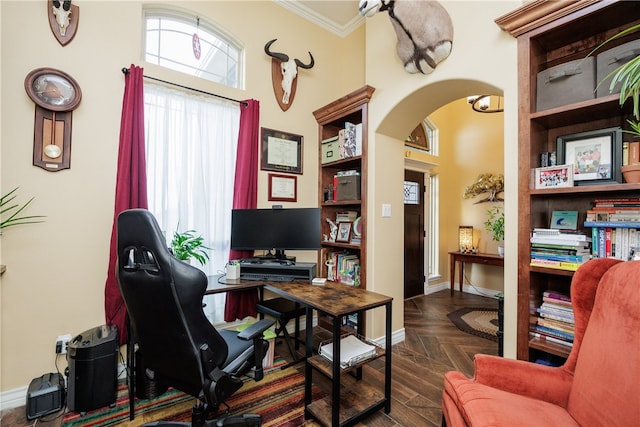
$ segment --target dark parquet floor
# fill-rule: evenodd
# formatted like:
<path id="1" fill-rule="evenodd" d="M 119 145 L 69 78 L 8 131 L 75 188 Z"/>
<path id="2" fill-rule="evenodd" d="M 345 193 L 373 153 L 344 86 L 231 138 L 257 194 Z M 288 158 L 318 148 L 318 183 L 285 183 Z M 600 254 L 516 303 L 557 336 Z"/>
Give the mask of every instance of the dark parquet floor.
<path id="1" fill-rule="evenodd" d="M 436 293 L 405 300 L 405 341 L 394 346 L 392 360 L 392 403 L 389 415 L 380 410 L 359 424 L 359 426 L 386 427 L 399 426 L 409 427 L 426 426 L 440 426 L 442 414 L 440 404 L 444 373 L 450 370 L 458 370 L 469 376 L 473 375 L 473 356 L 478 353 L 498 355 L 498 344 L 494 342 L 462 332 L 449 321 L 447 314 L 463 307 L 486 307 L 497 308 L 497 300 L 467 293 L 454 292 L 454 296 L 450 297 L 449 289 Z M 363 380 L 382 387 L 384 379 L 384 359 L 378 359 L 365 366 L 363 370 Z M 30 426 L 35 424 L 26 420 L 24 406 L 12 410 L 4 411 L 0 420 L 0 426 Z M 291 358 L 285 345 L 279 340 L 275 351 L 286 358 Z M 55 427 L 60 426 L 60 419 L 50 422 L 36 422 L 38 426 Z M 330 384 L 326 381 L 319 385 L 330 393 Z M 315 422 L 308 422 L 306 426 L 316 426 Z M 303 363 L 296 365 L 298 369 L 303 370 Z M 316 339 L 325 338 L 320 332 Z M 321 376 L 315 375 L 314 380 Z"/>

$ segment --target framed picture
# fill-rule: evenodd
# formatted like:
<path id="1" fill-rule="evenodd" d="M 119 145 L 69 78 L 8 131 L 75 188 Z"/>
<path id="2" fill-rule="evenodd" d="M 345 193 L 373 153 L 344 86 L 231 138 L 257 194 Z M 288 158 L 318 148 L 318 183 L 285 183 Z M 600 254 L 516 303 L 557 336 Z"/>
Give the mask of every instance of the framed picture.
<path id="1" fill-rule="evenodd" d="M 282 201 L 297 202 L 297 177 L 295 176 L 275 174 L 268 174 L 268 201 Z"/>
<path id="2" fill-rule="evenodd" d="M 621 167 L 622 154 L 621 127 L 614 127 L 557 137 L 557 160 L 559 164 L 573 164 L 573 178 L 576 185 L 589 185 L 622 182 Z"/>
<path id="3" fill-rule="evenodd" d="M 535 188 L 538 189 L 568 187 L 572 187 L 574 174 L 573 171 L 573 165 L 569 164 L 570 165 L 562 165 L 538 168 L 535 169 Z"/>
<path id="4" fill-rule="evenodd" d="M 336 238 L 336 242 L 343 242 L 347 243 L 350 241 L 350 237 L 352 226 L 352 222 L 341 222 L 339 223 L 338 224 L 338 230 Z"/>
<path id="5" fill-rule="evenodd" d="M 303 137 L 301 136 L 265 128 L 261 128 L 262 154 L 261 165 L 261 169 L 266 170 L 302 174 L 302 147 Z"/>
<path id="6" fill-rule="evenodd" d="M 569 230 L 577 230 L 578 215 L 578 211 L 557 211 L 554 210 L 551 217 L 550 226 L 551 229 Z"/>

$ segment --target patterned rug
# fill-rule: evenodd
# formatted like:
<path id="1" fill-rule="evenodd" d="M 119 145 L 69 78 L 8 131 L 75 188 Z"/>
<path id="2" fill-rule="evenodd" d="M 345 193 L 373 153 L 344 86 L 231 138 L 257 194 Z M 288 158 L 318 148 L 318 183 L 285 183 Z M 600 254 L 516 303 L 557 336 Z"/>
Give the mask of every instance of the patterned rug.
<path id="1" fill-rule="evenodd" d="M 498 333 L 498 318 L 497 309 L 481 308 L 465 307 L 450 313 L 447 316 L 457 328 L 464 332 L 494 341 L 498 343 L 497 331 Z"/>
<path id="2" fill-rule="evenodd" d="M 226 401 L 231 408 L 229 415 L 252 413 L 260 414 L 263 419 L 263 426 L 299 426 L 305 424 L 304 415 L 304 377 L 294 366 L 282 370 L 278 368 L 286 363 L 283 359 L 278 359 L 273 368 L 267 373 L 262 381 L 256 382 L 250 379 L 246 379 L 242 388 Z M 191 422 L 191 409 L 195 398 L 174 389 L 170 389 L 159 397 L 151 399 L 136 399 L 134 420 L 129 422 L 129 412 L 127 388 L 123 384 L 119 389 L 115 406 L 102 408 L 82 415 L 74 412 L 66 414 L 62 423 L 62 427 L 103 427 L 117 425 L 124 423 L 128 426 L 138 426 L 151 421 L 163 420 Z M 314 386 L 312 390 L 314 400 L 324 397 L 324 393 Z"/>

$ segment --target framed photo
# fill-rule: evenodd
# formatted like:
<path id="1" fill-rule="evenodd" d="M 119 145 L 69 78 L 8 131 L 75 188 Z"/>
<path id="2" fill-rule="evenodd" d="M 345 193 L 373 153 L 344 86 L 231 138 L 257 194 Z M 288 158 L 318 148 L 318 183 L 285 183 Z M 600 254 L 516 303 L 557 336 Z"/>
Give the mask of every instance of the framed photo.
<path id="1" fill-rule="evenodd" d="M 341 222 L 339 223 L 338 224 L 338 230 L 336 238 L 336 242 L 343 242 L 347 243 L 350 242 L 350 237 L 352 226 L 352 222 Z"/>
<path id="2" fill-rule="evenodd" d="M 573 165 L 569 164 L 570 165 L 562 165 L 547 167 L 535 168 L 535 188 L 538 189 L 552 188 L 567 187 L 572 187 L 574 178 Z"/>
<path id="3" fill-rule="evenodd" d="M 622 154 L 621 127 L 614 127 L 557 137 L 557 160 L 559 164 L 573 164 L 573 178 L 576 185 L 590 185 L 622 182 L 621 167 Z"/>
<path id="4" fill-rule="evenodd" d="M 268 201 L 282 201 L 297 202 L 297 177 L 293 176 L 276 174 L 268 174 Z"/>
<path id="5" fill-rule="evenodd" d="M 554 210 L 551 217 L 550 226 L 551 229 L 569 230 L 577 230 L 578 215 L 578 211 L 557 211 Z"/>
<path id="6" fill-rule="evenodd" d="M 261 150 L 262 154 L 261 165 L 261 170 L 277 171 L 298 174 L 302 174 L 302 147 L 303 137 L 301 136 L 265 128 L 261 128 L 261 137 L 262 145 Z"/>

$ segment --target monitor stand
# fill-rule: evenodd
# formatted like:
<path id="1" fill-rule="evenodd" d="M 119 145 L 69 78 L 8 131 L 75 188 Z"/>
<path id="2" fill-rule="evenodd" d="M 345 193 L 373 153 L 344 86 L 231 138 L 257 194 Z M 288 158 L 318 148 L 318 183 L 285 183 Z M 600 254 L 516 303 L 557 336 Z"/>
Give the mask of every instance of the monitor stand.
<path id="1" fill-rule="evenodd" d="M 286 264 L 289 262 L 295 263 L 296 257 L 286 255 L 284 250 L 277 249 L 273 254 L 270 249 L 267 254 L 260 256 L 255 257 L 260 261 L 265 262 L 279 263 Z"/>

